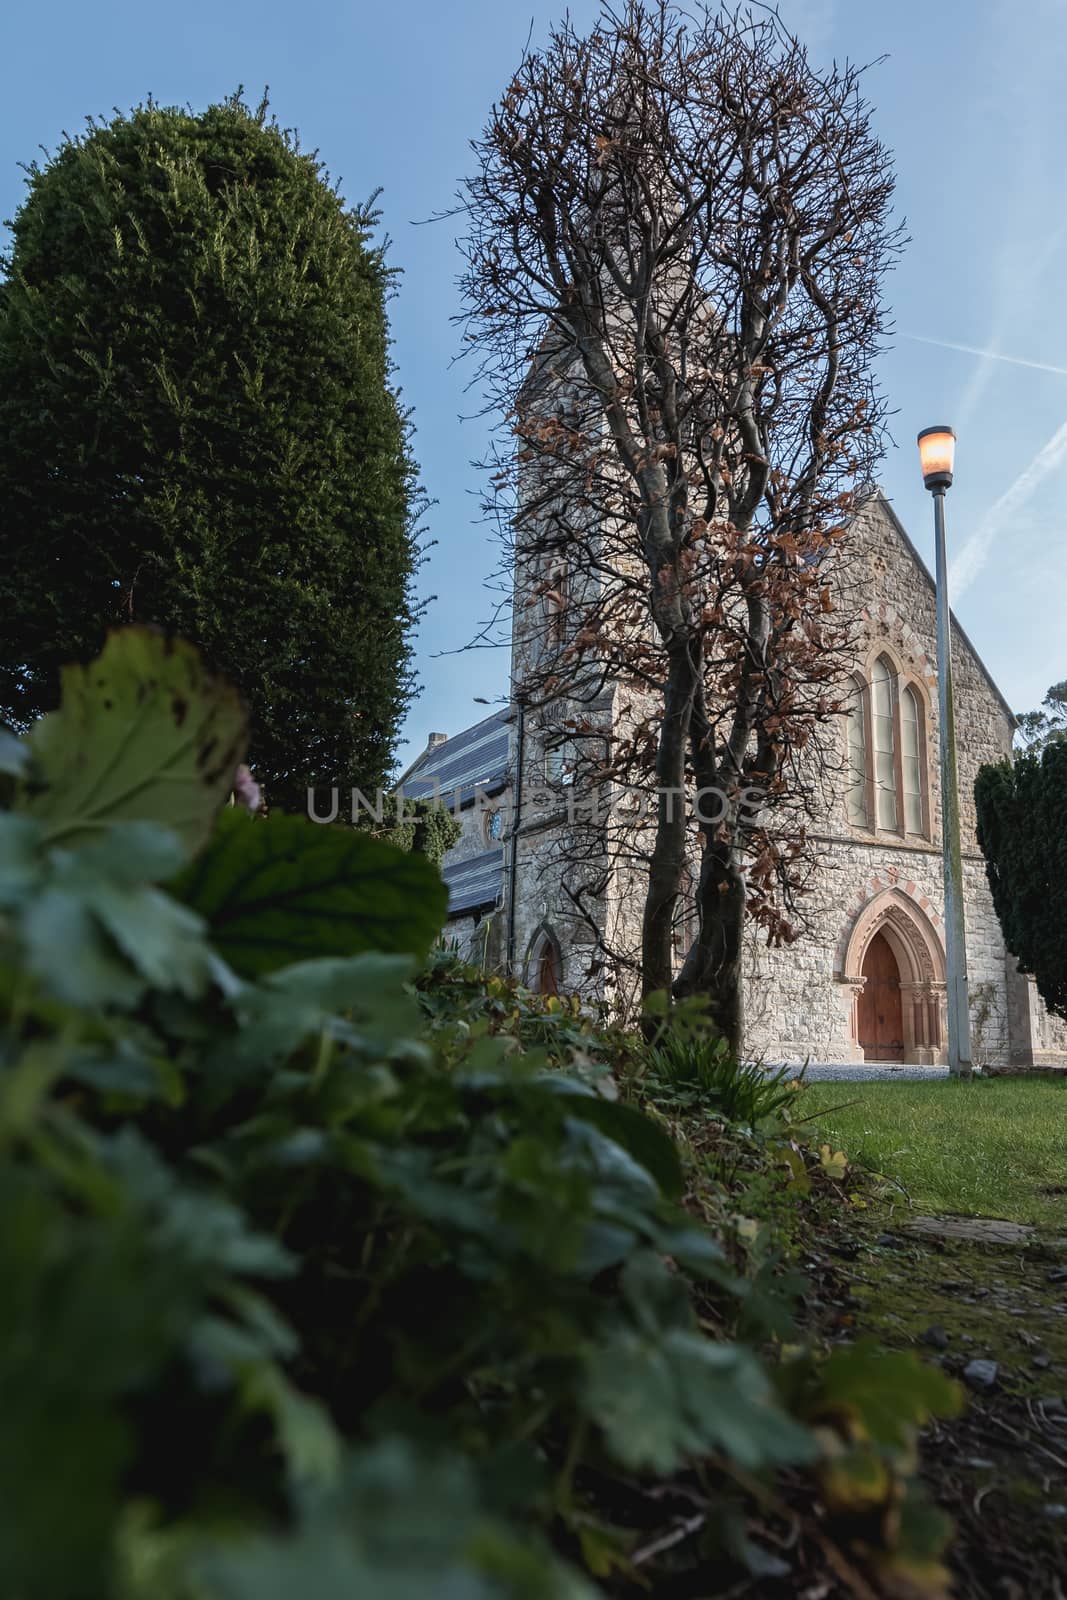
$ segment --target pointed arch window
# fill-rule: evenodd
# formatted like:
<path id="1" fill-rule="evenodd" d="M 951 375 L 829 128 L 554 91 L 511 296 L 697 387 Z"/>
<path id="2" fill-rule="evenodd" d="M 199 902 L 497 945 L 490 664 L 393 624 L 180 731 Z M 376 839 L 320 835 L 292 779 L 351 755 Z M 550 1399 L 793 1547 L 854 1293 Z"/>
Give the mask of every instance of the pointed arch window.
<path id="1" fill-rule="evenodd" d="M 569 573 L 567 565 L 558 555 L 552 555 L 545 561 L 542 594 L 542 609 L 544 620 L 546 641 L 551 644 L 562 643 L 566 633 L 569 598 Z"/>
<path id="2" fill-rule="evenodd" d="M 903 683 L 892 660 L 881 654 L 871 668 L 869 687 L 859 675 L 854 680 L 854 690 L 845 705 L 846 743 L 846 815 L 850 826 L 911 836 L 929 837 L 929 820 L 925 704 L 922 694 L 913 684 Z"/>
<path id="3" fill-rule="evenodd" d="M 873 772 L 875 792 L 875 818 L 877 828 L 898 831 L 899 817 L 896 765 L 896 738 L 894 696 L 895 676 L 885 656 L 880 656 L 874 663 L 871 676 L 871 709 L 873 740 Z"/>
<path id="4" fill-rule="evenodd" d="M 542 924 L 531 944 L 526 964 L 526 983 L 533 992 L 544 995 L 559 995 L 562 979 L 562 954 L 558 941 L 550 928 Z"/>
<path id="5" fill-rule="evenodd" d="M 867 829 L 870 825 L 870 817 L 868 793 L 868 759 L 869 751 L 867 694 L 863 680 L 857 676 L 853 681 L 853 692 L 846 707 L 847 729 L 847 752 L 846 805 L 848 820 L 851 825 Z"/>
<path id="6" fill-rule="evenodd" d="M 910 684 L 903 689 L 900 699 L 902 789 L 905 832 L 920 834 L 925 832 L 923 771 L 922 766 L 923 728 L 922 710 L 917 693 Z"/>
<path id="7" fill-rule="evenodd" d="M 558 995 L 560 976 L 558 952 L 554 943 L 545 939 L 539 951 L 536 976 L 537 980 L 537 993 L 544 995 Z"/>

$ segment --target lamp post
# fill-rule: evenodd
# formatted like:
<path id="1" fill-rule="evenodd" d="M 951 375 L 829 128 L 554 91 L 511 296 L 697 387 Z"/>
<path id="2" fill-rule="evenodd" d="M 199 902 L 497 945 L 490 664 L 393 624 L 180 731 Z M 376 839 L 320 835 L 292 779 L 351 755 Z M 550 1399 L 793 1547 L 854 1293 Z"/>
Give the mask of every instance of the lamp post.
<path id="1" fill-rule="evenodd" d="M 968 1078 L 972 1075 L 968 990 L 951 649 L 951 630 L 947 578 L 945 522 L 945 494 L 953 479 L 955 433 L 949 426 L 927 428 L 917 435 L 924 484 L 934 498 L 936 558 L 937 637 L 946 971 L 949 1067 L 951 1075 Z"/>

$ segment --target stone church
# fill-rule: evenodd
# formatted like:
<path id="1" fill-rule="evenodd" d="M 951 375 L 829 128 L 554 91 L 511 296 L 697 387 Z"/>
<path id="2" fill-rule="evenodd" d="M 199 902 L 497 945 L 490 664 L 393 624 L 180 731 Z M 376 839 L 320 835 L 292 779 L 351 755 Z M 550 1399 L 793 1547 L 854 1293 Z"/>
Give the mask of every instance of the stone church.
<path id="1" fill-rule="evenodd" d="M 851 564 L 861 583 L 854 692 L 833 733 L 840 760 L 824 770 L 812 840 L 818 860 L 804 904 L 805 930 L 793 944 L 769 948 L 753 930 L 746 949 L 745 1054 L 774 1061 L 943 1063 L 947 1058 L 934 582 L 887 499 L 876 490 L 861 502 L 850 533 Z M 460 819 L 464 832 L 443 865 L 450 896 L 448 935 L 466 956 L 544 992 L 577 992 L 591 1005 L 624 1012 L 635 994 L 643 892 L 641 879 L 613 854 L 589 893 L 577 894 L 566 876 L 579 826 L 567 775 L 568 744 L 550 718 L 532 718 L 513 704 L 451 738 L 437 733 L 400 782 L 403 794 L 412 799 L 438 796 Z M 1067 1026 L 1050 1016 L 1003 943 L 976 838 L 973 787 L 979 766 L 1009 753 L 1016 720 L 963 630 L 954 622 L 953 642 L 973 1056 L 977 1064 L 1042 1065 L 1067 1062 Z M 520 633 L 530 604 L 516 594 L 512 682 L 519 682 Z M 622 712 L 610 691 L 597 704 L 608 739 Z M 690 907 L 679 912 L 678 956 L 684 955 Z"/>

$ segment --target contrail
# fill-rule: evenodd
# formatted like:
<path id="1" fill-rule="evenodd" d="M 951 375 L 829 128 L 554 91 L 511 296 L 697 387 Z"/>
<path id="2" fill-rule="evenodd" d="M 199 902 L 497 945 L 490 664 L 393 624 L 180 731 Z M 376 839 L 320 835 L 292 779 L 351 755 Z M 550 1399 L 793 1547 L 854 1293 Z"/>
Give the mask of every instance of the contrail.
<path id="1" fill-rule="evenodd" d="M 962 343 L 902 333 L 901 337 L 910 341 L 970 354 L 989 359 L 1058 375 L 1067 376 L 1067 367 L 1040 362 L 1003 354 L 994 350 L 983 349 Z"/>
<path id="2" fill-rule="evenodd" d="M 962 547 L 950 570 L 950 587 L 956 596 L 966 590 L 985 564 L 992 546 L 1005 524 L 1018 517 L 1024 505 L 1043 480 L 1067 458 L 1067 422 L 1065 422 L 1040 450 L 1027 467 L 989 509 L 975 533 Z"/>
<path id="3" fill-rule="evenodd" d="M 1056 258 L 1067 235 L 1067 224 L 1061 223 L 1037 252 L 1028 249 L 1020 263 L 1014 252 L 1001 245 L 997 255 L 1003 271 L 1007 272 L 1007 284 L 996 297 L 998 312 L 985 347 L 962 346 L 963 350 L 980 356 L 971 369 L 954 418 L 961 431 L 967 427 L 993 377 L 995 360 L 1003 360 L 1004 343 L 1012 328 L 1014 315 L 1021 298 L 1036 291 L 1047 270 Z M 1016 358 L 1007 357 L 1009 364 Z"/>

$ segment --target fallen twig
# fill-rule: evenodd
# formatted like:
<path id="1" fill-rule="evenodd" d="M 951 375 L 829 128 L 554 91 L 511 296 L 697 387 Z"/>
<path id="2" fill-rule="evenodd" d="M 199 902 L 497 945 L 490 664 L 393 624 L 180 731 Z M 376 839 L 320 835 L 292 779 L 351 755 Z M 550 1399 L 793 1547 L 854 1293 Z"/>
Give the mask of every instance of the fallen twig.
<path id="1" fill-rule="evenodd" d="M 636 1550 L 630 1558 L 632 1565 L 638 1566 L 672 1548 L 700 1529 L 708 1519 L 705 1511 L 683 1520 L 681 1524 Z"/>

